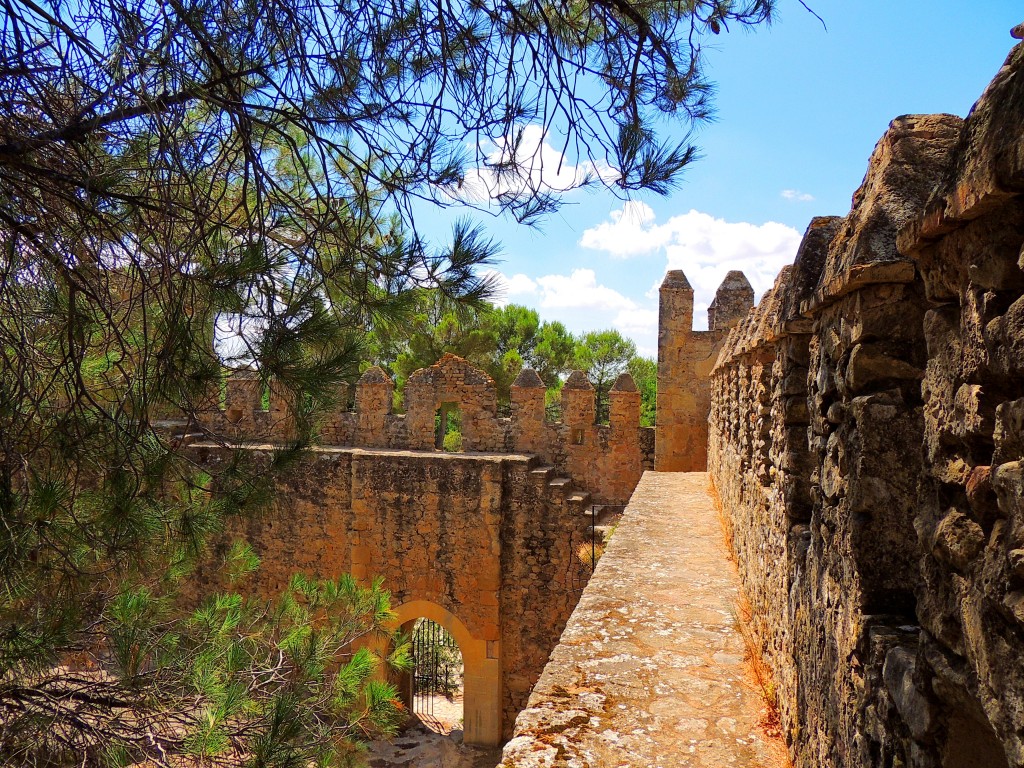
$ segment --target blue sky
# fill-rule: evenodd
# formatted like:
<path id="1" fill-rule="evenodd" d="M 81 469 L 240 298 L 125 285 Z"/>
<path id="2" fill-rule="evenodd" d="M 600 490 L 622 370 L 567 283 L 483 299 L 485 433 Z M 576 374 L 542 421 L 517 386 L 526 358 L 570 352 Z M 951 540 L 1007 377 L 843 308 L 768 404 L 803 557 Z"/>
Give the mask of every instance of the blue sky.
<path id="1" fill-rule="evenodd" d="M 696 327 L 706 327 L 705 308 L 728 269 L 744 269 L 759 296 L 769 287 L 780 267 L 791 262 L 801 235 L 812 215 L 846 214 L 852 194 L 862 180 L 870 152 L 892 118 L 902 114 L 947 112 L 965 116 L 1015 44 L 1008 31 L 1024 19 L 1024 5 L 1018 0 L 935 1 L 905 0 L 808 0 L 827 24 L 827 30 L 795 0 L 779 0 L 776 23 L 755 32 L 734 31 L 714 38 L 707 72 L 716 84 L 716 120 L 699 128 L 694 138 L 703 156 L 686 171 L 682 185 L 668 197 L 640 196 L 625 202 L 605 190 L 568 192 L 563 209 L 544 220 L 539 230 L 520 226 L 509 220 L 478 216 L 490 235 L 503 244 L 502 262 L 497 267 L 505 288 L 503 300 L 535 307 L 544 319 L 559 319 L 575 332 L 614 326 L 635 340 L 642 353 L 654 356 L 656 348 L 657 288 L 667 268 L 683 268 L 696 290 Z M 437 217 L 438 224 L 464 212 L 455 210 Z"/>

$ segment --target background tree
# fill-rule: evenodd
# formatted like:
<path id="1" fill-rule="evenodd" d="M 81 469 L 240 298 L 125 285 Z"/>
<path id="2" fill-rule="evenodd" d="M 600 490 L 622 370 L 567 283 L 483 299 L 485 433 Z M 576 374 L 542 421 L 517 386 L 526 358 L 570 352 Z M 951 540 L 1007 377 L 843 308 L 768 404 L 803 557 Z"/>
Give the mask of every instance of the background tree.
<path id="1" fill-rule="evenodd" d="M 392 332 L 393 336 L 401 334 L 403 342 L 393 364 L 397 387 L 395 393 L 403 391 L 405 382 L 414 371 L 434 364 L 446 353 L 458 355 L 479 366 L 494 358 L 497 342 L 494 332 L 488 327 L 487 319 L 492 312 L 489 304 L 467 307 L 434 289 L 419 291 L 416 304 L 417 309 L 399 331 Z"/>
<path id="2" fill-rule="evenodd" d="M 655 426 L 657 381 L 657 360 L 640 356 L 634 356 L 627 364 L 627 370 L 633 378 L 641 395 L 641 425 L 651 427 Z"/>
<path id="3" fill-rule="evenodd" d="M 524 366 L 536 370 L 549 389 L 559 387 L 563 376 L 571 369 L 575 340 L 562 323 L 555 321 L 542 321 L 535 310 L 519 305 L 510 304 L 483 315 L 484 326 L 495 336 L 496 344 L 492 359 L 482 364 L 497 383 L 500 401 L 507 402 L 512 382 Z"/>
<path id="4" fill-rule="evenodd" d="M 181 613 L 171 596 L 225 516 L 257 508 L 273 476 L 313 438 L 316 412 L 330 406 L 335 383 L 354 376 L 371 328 L 382 338 L 415 314 L 423 287 L 437 291 L 456 304 L 479 306 L 490 290 L 475 270 L 495 253 L 475 229 L 459 224 L 448 244 L 428 244 L 418 235 L 414 215 L 418 201 L 491 203 L 526 222 L 551 209 L 557 199 L 523 141 L 525 125 L 539 125 L 585 166 L 610 169 L 594 178 L 623 189 L 668 190 L 694 152 L 685 142 L 661 142 L 653 128 L 664 112 L 699 120 L 709 113 L 699 41 L 732 23 L 756 24 L 769 18 L 769 0 L 631 3 L 611 0 L 553 5 L 535 0 L 426 4 L 389 0 L 184 2 L 180 0 L 8 0 L 0 11 L 0 545 L 0 756 L 6 762 L 87 765 L 169 761 L 189 752 L 214 762 L 242 754 L 257 765 L 339 764 L 356 721 L 387 728 L 388 692 L 368 685 L 365 670 L 339 680 L 327 660 L 350 633 L 320 634 L 326 618 L 291 608 L 305 601 L 330 612 L 360 601 L 334 600 L 347 586 L 319 585 L 299 600 L 283 595 L 262 621 L 235 610 L 239 597 L 213 598 L 200 615 Z M 287 388 L 300 433 L 294 450 L 281 450 L 270 467 L 251 467 L 242 453 L 213 479 L 203 474 L 157 417 L 189 419 L 217 393 L 221 361 L 213 352 L 214 324 L 231 339 L 227 354 Z M 149 732 L 100 730 L 99 722 L 151 722 L 167 723 Z M 293 654 L 296 666 L 284 672 L 272 666 L 281 653 Z M 381 606 L 359 626 L 378 627 L 387 613 Z M 73 655 L 89 675 L 74 677 L 64 667 Z M 380 714 L 364 719 L 351 699 Z M 250 684 L 273 693 L 253 700 Z M 101 698 L 83 682 L 103 681 Z"/>
<path id="5" fill-rule="evenodd" d="M 627 370 L 627 365 L 636 355 L 635 343 L 624 337 L 613 328 L 601 331 L 589 332 L 582 336 L 575 348 L 575 363 L 578 368 L 586 372 L 595 390 L 597 406 L 597 419 L 599 423 L 607 423 L 609 412 L 609 392 L 617 377 Z"/>

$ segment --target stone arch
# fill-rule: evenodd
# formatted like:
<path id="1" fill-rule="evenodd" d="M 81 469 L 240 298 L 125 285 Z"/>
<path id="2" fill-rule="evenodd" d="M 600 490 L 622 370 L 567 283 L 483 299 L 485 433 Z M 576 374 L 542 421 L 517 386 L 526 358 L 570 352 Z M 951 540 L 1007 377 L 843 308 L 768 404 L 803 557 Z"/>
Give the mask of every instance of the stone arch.
<path id="1" fill-rule="evenodd" d="M 477 639 L 459 618 L 441 606 L 427 600 L 411 600 L 394 609 L 396 628 L 418 618 L 426 618 L 442 626 L 458 643 L 464 666 L 464 741 L 468 744 L 497 745 L 501 743 L 502 720 L 502 693 L 499 642 Z"/>

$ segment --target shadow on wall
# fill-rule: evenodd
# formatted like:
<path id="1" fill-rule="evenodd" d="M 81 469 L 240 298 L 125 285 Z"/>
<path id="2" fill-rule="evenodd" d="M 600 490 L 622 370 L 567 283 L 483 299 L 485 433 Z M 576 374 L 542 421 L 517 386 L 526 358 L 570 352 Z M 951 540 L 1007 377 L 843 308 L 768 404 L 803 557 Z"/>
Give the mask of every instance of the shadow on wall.
<path id="1" fill-rule="evenodd" d="M 713 374 L 708 463 L 731 527 L 740 575 L 757 616 L 760 641 L 778 679 L 782 722 L 795 765 L 901 765 L 929 768 L 1024 766 L 1024 439 L 1024 151 L 1024 45 L 1018 45 L 965 121 L 947 114 L 897 117 L 877 145 L 849 215 L 812 220 L 793 266 L 785 269 L 758 306 L 728 335 Z"/>

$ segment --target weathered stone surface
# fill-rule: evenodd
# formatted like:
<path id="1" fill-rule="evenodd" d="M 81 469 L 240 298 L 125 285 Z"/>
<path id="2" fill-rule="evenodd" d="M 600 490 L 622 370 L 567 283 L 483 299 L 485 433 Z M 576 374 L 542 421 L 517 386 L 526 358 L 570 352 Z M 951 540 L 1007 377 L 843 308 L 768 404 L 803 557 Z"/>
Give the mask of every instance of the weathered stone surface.
<path id="1" fill-rule="evenodd" d="M 620 374 L 613 385 L 611 391 L 620 392 L 638 392 L 634 379 L 628 372 L 625 372 Z"/>
<path id="2" fill-rule="evenodd" d="M 949 115 L 907 115 L 894 119 L 872 153 L 864 180 L 853 196 L 853 207 L 833 238 L 813 298 L 804 303 L 804 312 L 831 301 L 857 288 L 874 283 L 897 283 L 911 281 L 915 275 L 913 265 L 896 247 L 896 233 L 919 216 L 926 202 L 947 168 L 950 152 L 959 137 L 962 119 Z"/>
<path id="3" fill-rule="evenodd" d="M 544 389 L 545 385 L 537 372 L 529 368 L 523 368 L 513 382 L 512 386 L 519 388 L 537 388 Z"/>
<path id="4" fill-rule="evenodd" d="M 463 454 L 348 448 L 319 448 L 313 451 L 276 482 L 271 507 L 263 515 L 236 522 L 218 546 L 222 550 L 240 533 L 251 543 L 264 562 L 249 588 L 261 596 L 278 594 L 295 571 L 323 579 L 349 572 L 363 583 L 382 576 L 402 622 L 423 616 L 444 624 L 458 640 L 466 666 L 465 733 L 468 742 L 495 744 L 507 736 L 579 596 L 575 586 L 585 579 L 587 570 L 576 555 L 576 548 L 590 540 L 584 499 L 548 470 L 539 470 L 537 458 L 512 454 Z M 229 453 L 213 445 L 195 445 L 192 451 L 215 479 Z M 271 461 L 272 446 L 254 446 L 249 457 L 258 467 Z"/>
<path id="5" fill-rule="evenodd" d="M 730 328 L 753 303 L 753 292 L 742 273 L 729 273 L 718 292 L 717 316 L 709 309 L 709 331 L 693 331 L 693 289 L 681 270 L 667 272 L 660 289 L 655 469 L 659 471 L 688 471 L 703 470 L 707 467 L 708 415 L 711 405 L 711 387 L 710 372 L 726 340 Z"/>
<path id="6" fill-rule="evenodd" d="M 727 273 L 708 309 L 708 326 L 710 331 L 721 330 L 728 330 L 744 317 L 754 302 L 754 291 L 743 272 L 734 270 Z"/>
<path id="7" fill-rule="evenodd" d="M 734 613 L 739 584 L 729 564 L 704 473 L 645 473 L 525 709 L 517 719 L 514 738 L 505 746 L 502 768 L 566 768 L 573 766 L 632 768 L 691 766 L 756 768 L 776 764 L 779 754 L 757 725 L 762 704 L 746 674 L 743 642 L 735 626 Z"/>
<path id="8" fill-rule="evenodd" d="M 805 332 L 810 329 L 800 314 L 800 305 L 811 298 L 819 282 L 827 259 L 829 246 L 843 223 L 843 218 L 835 216 L 813 218 L 807 228 L 802 239 L 793 263 L 793 273 L 783 299 L 783 319 L 785 326 L 777 331 Z"/>
<path id="9" fill-rule="evenodd" d="M 624 505 L 644 469 L 654 467 L 648 428 L 639 427 L 640 407 L 626 391 L 630 381 L 623 380 L 611 396 L 609 425 L 596 424 L 595 392 L 584 372 L 574 372 L 563 386 L 562 422 L 547 422 L 544 385 L 535 371 L 523 369 L 511 387 L 511 418 L 498 417 L 496 385 L 489 376 L 458 356 L 447 354 L 434 365 L 412 373 L 404 390 L 404 414 L 393 413 L 394 384 L 382 368 L 370 367 L 354 386 L 354 411 L 344 410 L 348 393 L 339 394 L 337 402 L 343 406 L 320 425 L 320 442 L 325 445 L 439 451 L 444 441 L 436 432 L 440 410 L 458 412 L 463 451 L 534 453 L 589 492 L 597 503 Z M 203 428 L 226 439 L 249 442 L 286 441 L 294 437 L 294 415 L 272 384 L 269 410 L 263 407 L 261 383 L 256 372 L 242 372 L 227 381 L 228 403 L 222 410 L 213 399 L 198 417 Z"/>
<path id="10" fill-rule="evenodd" d="M 800 250 L 811 265 L 829 240 L 820 276 L 812 287 L 799 267 L 788 272 L 729 336 L 714 370 L 708 466 L 722 497 L 744 587 L 762 621 L 760 638 L 780 684 L 781 720 L 799 768 L 822 766 L 1024 766 L 1024 481 L 1024 149 L 1024 47 L 1018 46 L 965 122 L 948 116 L 900 117 L 878 144 L 851 212 L 833 234 L 827 221 L 811 227 Z M 780 302 L 791 321 L 771 331 L 765 321 Z M 772 393 L 768 427 L 762 425 L 764 392 Z"/>
<path id="11" fill-rule="evenodd" d="M 885 657 L 883 676 L 886 688 L 894 704 L 908 726 L 913 737 L 918 740 L 925 739 L 935 723 L 936 716 L 934 704 L 923 692 L 916 678 L 916 654 L 907 648 L 898 646 L 889 650 Z"/>

